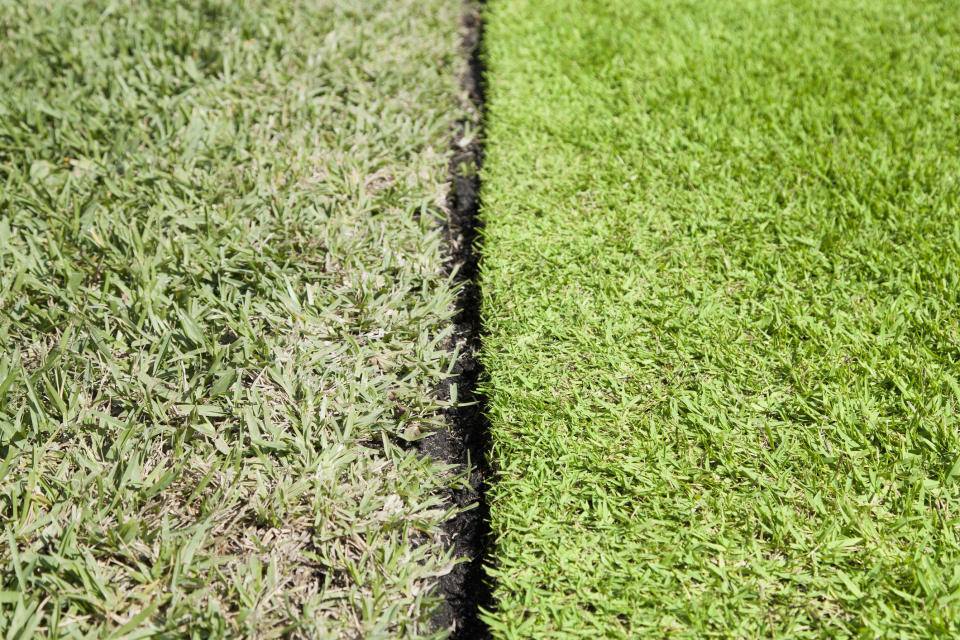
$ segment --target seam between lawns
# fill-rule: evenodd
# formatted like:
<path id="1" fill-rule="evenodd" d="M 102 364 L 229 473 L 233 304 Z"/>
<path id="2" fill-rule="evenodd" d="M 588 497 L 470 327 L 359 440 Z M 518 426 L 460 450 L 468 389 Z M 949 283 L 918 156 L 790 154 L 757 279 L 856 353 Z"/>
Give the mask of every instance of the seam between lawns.
<path id="1" fill-rule="evenodd" d="M 489 425 L 486 417 L 484 397 L 477 391 L 482 372 L 479 360 L 481 333 L 481 299 L 478 281 L 478 252 L 475 244 L 478 236 L 479 174 L 484 154 L 477 124 L 482 121 L 484 104 L 483 69 L 480 57 L 483 32 L 480 10 L 484 0 L 466 0 L 461 23 L 461 51 L 466 63 L 461 80 L 464 117 L 456 122 L 452 132 L 452 152 L 449 164 L 450 191 L 447 217 L 440 222 L 446 243 L 447 268 L 459 289 L 453 321 L 454 327 L 448 346 L 459 351 L 452 378 L 443 382 L 437 394 L 449 400 L 451 386 L 456 385 L 458 403 L 447 411 L 448 428 L 420 442 L 420 450 L 435 459 L 445 461 L 463 470 L 470 469 L 469 486 L 450 492 L 448 504 L 462 510 L 444 526 L 455 558 L 467 558 L 438 580 L 438 591 L 444 602 L 432 621 L 436 630 L 450 628 L 452 640 L 472 640 L 490 637 L 489 629 L 479 616 L 481 607 L 489 608 L 493 597 L 484 572 L 489 536 L 489 510 L 486 500 L 487 466 L 486 453 L 489 443 Z"/>

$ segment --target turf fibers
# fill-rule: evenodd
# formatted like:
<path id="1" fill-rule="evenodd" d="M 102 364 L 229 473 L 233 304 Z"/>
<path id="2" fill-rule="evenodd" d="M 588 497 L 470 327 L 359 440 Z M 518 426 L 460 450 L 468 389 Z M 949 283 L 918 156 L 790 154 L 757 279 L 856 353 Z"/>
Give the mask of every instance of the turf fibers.
<path id="1" fill-rule="evenodd" d="M 656 637 L 661 638 L 928 638 L 960 635 L 960 429 L 957 408 L 960 397 L 960 6 L 957 2 L 832 0 L 716 1 L 491 0 L 486 13 L 487 151 L 482 172 L 484 351 L 495 476 L 490 496 L 496 607 L 486 617 L 498 638 Z"/>

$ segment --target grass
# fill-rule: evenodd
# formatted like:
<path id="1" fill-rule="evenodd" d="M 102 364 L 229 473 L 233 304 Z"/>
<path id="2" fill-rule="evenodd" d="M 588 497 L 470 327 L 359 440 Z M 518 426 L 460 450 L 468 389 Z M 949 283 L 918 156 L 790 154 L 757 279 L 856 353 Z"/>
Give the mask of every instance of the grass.
<path id="1" fill-rule="evenodd" d="M 448 138 L 457 112 L 459 3 L 440 0 L 252 1 L 0 1 L 0 317 L 0 633 L 4 638 L 441 637 L 427 623 L 438 602 L 432 586 L 453 564 L 441 526 L 452 514 L 441 496 L 464 479 L 446 466 L 423 457 L 407 444 L 442 426 L 435 390 L 455 359 L 443 346 L 455 292 L 445 272 L 437 221 L 446 200 Z"/>
<path id="2" fill-rule="evenodd" d="M 483 179 L 485 364 L 496 474 L 490 499 L 496 608 L 486 616 L 497 638 L 928 638 L 960 635 L 960 221 L 960 129 L 960 4 L 920 0 L 658 1 L 491 0 L 487 9 L 488 129 Z"/>

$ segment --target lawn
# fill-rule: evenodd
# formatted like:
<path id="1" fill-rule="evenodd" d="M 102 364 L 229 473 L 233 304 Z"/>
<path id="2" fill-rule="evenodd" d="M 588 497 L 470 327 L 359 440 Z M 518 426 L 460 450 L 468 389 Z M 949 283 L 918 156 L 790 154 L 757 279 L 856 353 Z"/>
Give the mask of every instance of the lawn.
<path id="1" fill-rule="evenodd" d="M 465 482 L 462 474 L 423 456 L 409 443 L 443 426 L 439 387 L 456 358 L 446 345 L 456 292 L 447 273 L 438 216 L 444 213 L 451 126 L 458 117 L 460 3 L 443 0 L 334 0 L 20 1 L 0 1 L 0 336 L 0 636 L 11 638 L 403 637 L 441 637 L 429 621 L 439 602 L 433 587 L 454 561 L 441 526 L 454 514 L 443 496 Z"/>
<path id="2" fill-rule="evenodd" d="M 494 479 L 490 495 L 495 607 L 486 616 L 497 638 L 926 638 L 960 636 L 960 180 L 960 3 L 922 0 L 658 1 L 490 0 L 486 15 L 487 137 L 481 194 L 485 227 L 481 277 Z"/>

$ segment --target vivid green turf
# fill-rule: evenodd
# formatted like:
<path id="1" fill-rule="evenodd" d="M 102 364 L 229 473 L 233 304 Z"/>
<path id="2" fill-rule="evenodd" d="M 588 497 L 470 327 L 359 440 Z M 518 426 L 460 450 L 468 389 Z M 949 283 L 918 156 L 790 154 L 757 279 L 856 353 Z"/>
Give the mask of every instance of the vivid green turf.
<path id="1" fill-rule="evenodd" d="M 960 198 L 960 3 L 917 0 L 737 0 L 490 0 L 487 14 L 488 142 L 483 174 L 485 352 L 496 476 L 491 497 L 496 606 L 487 617 L 499 638 L 649 637 L 654 638 L 923 638 L 960 636 Z"/>
<path id="2" fill-rule="evenodd" d="M 436 217 L 445 203 L 450 126 L 458 114 L 459 0 L 139 0 L 0 1 L 0 638 L 230 637 L 385 638 L 434 636 L 427 621 L 438 602 L 431 588 L 452 563 L 440 525 L 451 515 L 441 498 L 459 477 L 405 444 L 439 425 L 435 388 L 453 360 L 442 345 L 455 294 L 446 275 Z"/>

